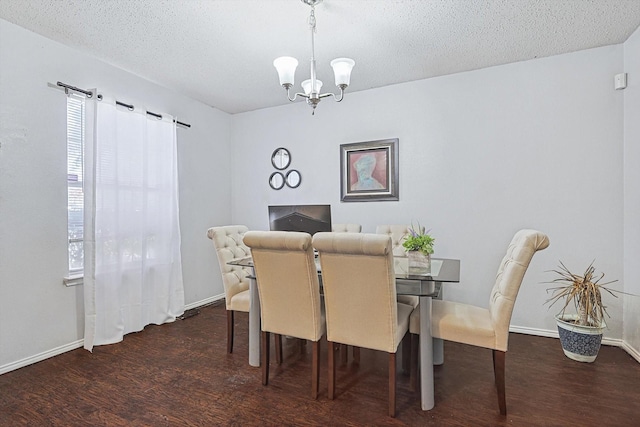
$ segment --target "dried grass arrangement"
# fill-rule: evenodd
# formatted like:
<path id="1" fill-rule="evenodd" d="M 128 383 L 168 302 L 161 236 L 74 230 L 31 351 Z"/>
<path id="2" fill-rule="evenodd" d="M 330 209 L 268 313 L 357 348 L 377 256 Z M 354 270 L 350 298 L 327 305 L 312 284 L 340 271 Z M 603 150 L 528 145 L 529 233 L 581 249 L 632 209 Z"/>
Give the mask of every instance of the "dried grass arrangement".
<path id="1" fill-rule="evenodd" d="M 551 306 L 560 300 L 564 300 L 564 305 L 559 313 L 559 317 L 565 318 L 565 311 L 572 301 L 577 314 L 577 319 L 574 323 L 582 326 L 601 327 L 603 324 L 603 320 L 605 314 L 610 317 L 606 310 L 606 306 L 602 302 L 602 290 L 617 298 L 614 292 L 619 292 L 608 288 L 605 286 L 618 281 L 615 280 L 604 283 L 600 283 L 604 276 L 604 272 L 597 276 L 592 262 L 582 275 L 574 274 L 560 261 L 560 269 L 551 271 L 561 276 L 548 283 L 559 283 L 563 285 L 547 289 L 547 292 L 552 291 L 552 296 L 546 302 Z"/>

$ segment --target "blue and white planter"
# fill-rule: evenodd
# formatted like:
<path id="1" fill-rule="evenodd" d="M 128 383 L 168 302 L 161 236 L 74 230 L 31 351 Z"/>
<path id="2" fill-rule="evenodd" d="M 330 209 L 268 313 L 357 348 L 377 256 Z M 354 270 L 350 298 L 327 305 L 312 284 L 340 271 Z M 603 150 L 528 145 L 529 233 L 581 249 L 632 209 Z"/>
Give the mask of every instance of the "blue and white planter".
<path id="1" fill-rule="evenodd" d="M 576 315 L 565 314 L 564 316 L 556 315 L 557 326 L 562 347 L 565 355 L 571 359 L 582 362 L 592 362 L 596 359 L 602 340 L 603 331 L 607 326 L 603 323 L 600 327 L 582 326 L 571 322 L 579 317 Z"/>

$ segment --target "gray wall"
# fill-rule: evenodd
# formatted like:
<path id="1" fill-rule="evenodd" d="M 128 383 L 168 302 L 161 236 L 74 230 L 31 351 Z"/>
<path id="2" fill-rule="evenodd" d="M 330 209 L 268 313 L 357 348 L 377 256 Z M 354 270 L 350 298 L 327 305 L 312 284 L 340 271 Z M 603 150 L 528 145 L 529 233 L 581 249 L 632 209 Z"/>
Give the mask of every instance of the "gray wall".
<path id="1" fill-rule="evenodd" d="M 624 320 L 624 332 L 623 337 L 625 344 L 637 354 L 640 354 L 640 272 L 638 268 L 640 256 L 640 27 L 624 44 L 624 71 L 628 73 L 628 86 L 624 91 L 624 230 L 624 290 L 631 295 L 624 296 L 625 301 Z"/>
<path id="2" fill-rule="evenodd" d="M 233 116 L 233 148 L 251 174 L 234 175 L 234 192 L 244 196 L 233 200 L 235 221 L 256 229 L 268 229 L 267 205 L 272 204 L 331 203 L 334 222 L 360 222 L 365 232 L 374 232 L 377 224 L 407 224 L 418 221 L 431 230 L 436 239 L 435 256 L 461 258 L 461 284 L 447 285 L 444 293 L 448 299 L 488 306 L 490 290 L 500 261 L 513 234 L 520 228 L 536 228 L 550 235 L 551 247 L 535 256 L 520 291 L 512 321 L 513 328 L 529 333 L 554 334 L 554 315 L 561 307 L 545 307 L 547 283 L 556 276 L 546 272 L 557 267 L 559 260 L 581 273 L 594 258 L 596 267 L 612 278 L 623 279 L 623 91 L 614 91 L 613 78 L 623 67 L 623 45 L 616 45 L 348 94 L 340 105 L 323 99 L 313 117 L 309 107 L 303 102 Z M 399 137 L 400 173 L 400 202 L 340 203 L 339 144 Z M 302 185 L 297 189 L 270 190 L 266 182 L 273 169 L 269 161 L 271 152 L 280 145 L 291 149 L 292 167 L 302 172 Z M 622 299 L 608 300 L 612 316 L 605 336 L 616 341 L 622 339 Z M 352 79 L 359 78 L 355 67 Z"/>
<path id="3" fill-rule="evenodd" d="M 143 102 L 150 111 L 169 113 L 192 125 L 190 129 L 178 128 L 180 211 L 185 298 L 187 305 L 209 300 L 224 293 L 210 240 L 206 238 L 206 229 L 213 225 L 230 223 L 231 219 L 231 163 L 230 140 L 231 120 L 229 115 L 159 86 L 2 20 L 0 20 L 0 241 L 0 373 L 4 372 L 81 345 L 84 329 L 83 286 L 65 287 L 61 281 L 67 269 L 66 216 L 66 99 L 64 92 L 48 87 L 47 83 L 60 81 L 84 88 L 94 87 L 125 102 Z"/>

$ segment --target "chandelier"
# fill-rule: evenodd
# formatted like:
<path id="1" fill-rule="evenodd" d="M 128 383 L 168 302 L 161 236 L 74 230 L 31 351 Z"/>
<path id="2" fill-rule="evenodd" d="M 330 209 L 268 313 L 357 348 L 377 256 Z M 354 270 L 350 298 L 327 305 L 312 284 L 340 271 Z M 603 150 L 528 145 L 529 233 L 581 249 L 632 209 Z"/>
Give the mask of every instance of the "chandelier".
<path id="1" fill-rule="evenodd" d="M 316 30 L 315 6 L 323 1 L 321 0 L 300 0 L 311 7 L 309 22 L 311 33 L 310 79 L 306 80 L 301 83 L 304 93 L 296 93 L 291 97 L 290 90 L 294 83 L 295 70 L 298 64 L 297 58 L 289 57 L 280 57 L 275 59 L 273 63 L 278 73 L 280 84 L 284 87 L 287 92 L 287 98 L 292 102 L 296 100 L 297 96 L 305 98 L 308 104 L 313 108 L 312 115 L 314 114 L 316 106 L 322 98 L 332 96 L 337 103 L 343 100 L 344 92 L 350 82 L 350 76 L 352 69 L 355 65 L 355 61 L 349 58 L 337 58 L 331 61 L 330 65 L 332 66 L 335 77 L 335 84 L 340 90 L 340 94 L 328 93 L 320 94 L 323 83 L 316 76 L 316 69 L 314 37 Z"/>

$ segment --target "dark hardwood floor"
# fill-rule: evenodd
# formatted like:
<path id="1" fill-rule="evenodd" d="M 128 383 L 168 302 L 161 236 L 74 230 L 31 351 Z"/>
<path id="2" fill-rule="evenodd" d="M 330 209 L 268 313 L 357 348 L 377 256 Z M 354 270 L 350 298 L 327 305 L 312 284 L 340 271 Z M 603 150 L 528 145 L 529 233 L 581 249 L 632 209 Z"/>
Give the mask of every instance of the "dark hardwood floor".
<path id="1" fill-rule="evenodd" d="M 272 359 L 270 382 L 266 387 L 261 385 L 260 369 L 249 366 L 247 360 L 247 313 L 237 313 L 235 349 L 232 355 L 226 354 L 224 306 L 200 307 L 200 314 L 171 324 L 147 327 L 143 332 L 127 335 L 122 343 L 95 348 L 93 353 L 79 349 L 0 376 L 0 426 L 248 426 L 267 425 L 290 426 L 365 426 L 388 425 L 482 426 L 640 426 L 640 364 L 620 348 L 603 346 L 595 363 L 580 363 L 565 358 L 557 339 L 512 334 L 506 360 L 507 417 L 500 416 L 494 387 L 490 350 L 445 342 L 445 365 L 435 367 L 435 408 L 427 413 L 420 410 L 418 393 L 409 391 L 409 377 L 398 373 L 396 419 L 387 417 L 387 355 L 362 349 L 360 365 L 339 365 L 337 376 L 337 398 L 333 401 L 327 400 L 326 341 L 322 345 L 322 365 L 319 400 L 311 400 L 311 344 L 302 356 L 297 340 L 284 340 L 284 364 L 278 367 Z"/>

